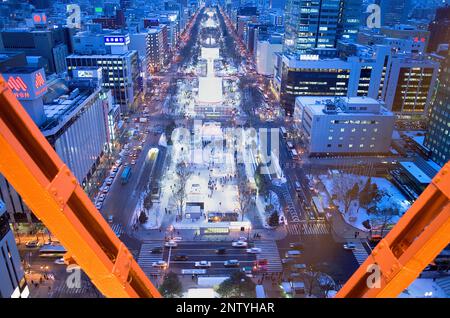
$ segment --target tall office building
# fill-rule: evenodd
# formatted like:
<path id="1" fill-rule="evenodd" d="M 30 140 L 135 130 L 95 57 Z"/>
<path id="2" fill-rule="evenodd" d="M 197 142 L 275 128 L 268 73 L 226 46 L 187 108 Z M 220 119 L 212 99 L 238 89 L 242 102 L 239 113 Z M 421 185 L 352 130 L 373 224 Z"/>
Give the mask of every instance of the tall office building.
<path id="1" fill-rule="evenodd" d="M 60 28 L 56 29 L 33 30 L 13 29 L 5 30 L 0 32 L 0 46 L 3 51 L 23 51 L 28 56 L 40 56 L 44 60 L 46 73 L 61 73 L 66 71 L 66 63 L 65 58 L 69 53 L 70 45 L 69 34 L 70 32 L 68 28 Z"/>
<path id="2" fill-rule="evenodd" d="M 392 26 L 403 23 L 407 20 L 409 9 L 410 0 L 376 0 L 375 3 L 379 5 L 381 9 L 381 26 Z"/>
<path id="3" fill-rule="evenodd" d="M 296 96 L 333 96 L 348 97 L 365 96 L 377 98 L 379 92 L 379 88 L 384 82 L 383 71 L 385 67 L 385 62 L 389 55 L 389 47 L 385 46 L 377 46 L 373 48 L 363 47 L 354 48 L 354 53 L 347 57 L 325 59 L 321 59 L 316 55 L 303 55 L 298 58 L 288 56 L 285 54 L 275 54 L 274 77 L 272 83 L 279 97 L 282 106 L 288 115 L 292 115 Z"/>
<path id="4" fill-rule="evenodd" d="M 66 58 L 68 71 L 71 71 L 81 67 L 102 67 L 102 86 L 107 89 L 111 89 L 116 104 L 120 104 L 122 113 L 126 113 L 134 106 L 138 96 L 142 89 L 142 80 L 140 76 L 139 56 L 137 51 L 129 49 L 130 39 L 129 34 L 115 33 L 108 34 L 99 36 L 95 34 L 87 35 L 88 38 L 93 38 L 94 40 L 82 41 L 76 46 L 75 54 L 70 55 Z M 75 37 L 74 41 L 78 40 Z"/>
<path id="5" fill-rule="evenodd" d="M 428 47 L 428 52 L 436 52 L 440 44 L 450 44 L 450 6 L 446 6 L 437 9 L 435 18 L 433 22 L 429 26 L 430 35 Z"/>
<path id="6" fill-rule="evenodd" d="M 163 28 L 159 27 L 153 27 L 148 30 L 147 45 L 147 55 L 148 71 L 150 74 L 154 73 L 158 71 L 163 67 L 165 58 L 165 45 Z"/>
<path id="7" fill-rule="evenodd" d="M 363 0 L 342 0 L 341 3 L 341 8 L 342 8 L 338 26 L 338 38 L 346 40 L 356 40 L 357 35 L 358 31 L 361 26 L 363 10 Z"/>
<path id="8" fill-rule="evenodd" d="M 386 74 L 386 80 L 381 95 L 385 102 L 388 109 L 394 112 L 401 117 L 421 117 L 425 115 L 431 101 L 436 81 L 439 68 L 439 63 L 421 56 L 403 55 L 398 55 L 391 58 Z"/>
<path id="9" fill-rule="evenodd" d="M 0 298 L 27 298 L 29 295 L 29 290 L 26 281 L 19 254 L 17 248 L 14 236 L 11 230 L 5 204 L 0 199 Z"/>
<path id="10" fill-rule="evenodd" d="M 442 66 L 442 69 L 439 77 L 440 83 L 438 88 L 437 95 L 432 107 L 429 123 L 428 132 L 425 139 L 425 146 L 429 148 L 431 152 L 431 157 L 434 161 L 442 166 L 450 160 L 450 50 Z"/>
<path id="11" fill-rule="evenodd" d="M 288 0 L 286 5 L 285 16 L 285 30 L 284 51 L 298 55 L 310 53 L 314 49 L 329 49 L 335 47 L 338 39 L 354 39 L 360 26 L 361 10 L 361 0 Z"/>

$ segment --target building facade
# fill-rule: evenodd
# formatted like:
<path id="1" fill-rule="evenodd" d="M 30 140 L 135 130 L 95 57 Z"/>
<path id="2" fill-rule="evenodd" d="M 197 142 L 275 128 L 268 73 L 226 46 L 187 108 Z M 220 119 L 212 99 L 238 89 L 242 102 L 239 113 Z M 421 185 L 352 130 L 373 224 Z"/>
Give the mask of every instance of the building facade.
<path id="1" fill-rule="evenodd" d="M 436 98 L 431 109 L 431 114 L 430 114 L 428 131 L 425 140 L 425 146 L 429 148 L 431 152 L 431 158 L 437 163 L 442 166 L 450 160 L 450 52 L 449 52 L 443 64 Z"/>
<path id="2" fill-rule="evenodd" d="M 406 55 L 392 56 L 386 75 L 386 81 L 381 96 L 385 102 L 387 108 L 402 117 L 415 116 L 424 116 L 431 102 L 439 68 L 439 63 L 432 60 L 427 59 L 423 56 L 417 57 Z"/>
<path id="3" fill-rule="evenodd" d="M 383 73 L 386 60 L 389 55 L 389 51 L 387 47 L 380 46 L 375 48 L 360 52 L 355 55 L 341 58 L 325 59 L 320 59 L 318 55 L 301 55 L 299 59 L 294 56 L 276 54 L 273 83 L 280 100 L 282 106 L 288 115 L 292 115 L 296 96 L 334 96 L 349 97 L 366 96 L 374 98 L 378 97 L 379 89 L 384 80 Z"/>
<path id="4" fill-rule="evenodd" d="M 17 248 L 14 236 L 10 228 L 8 215 L 5 204 L 0 199 L 0 298 L 28 298 L 29 294 L 29 289 L 26 282 L 25 276 L 20 257 Z"/>
<path id="5" fill-rule="evenodd" d="M 101 67 L 103 80 L 102 86 L 106 89 L 110 89 L 114 98 L 115 103 L 120 104 L 122 113 L 127 113 L 132 109 L 137 98 L 142 89 L 140 82 L 140 74 L 139 59 L 137 51 L 128 51 L 120 54 L 88 55 L 73 54 L 67 57 L 68 70 L 71 71 L 81 67 Z"/>
<path id="6" fill-rule="evenodd" d="M 46 73 L 61 73 L 66 71 L 66 57 L 69 53 L 70 40 L 69 37 L 69 30 L 66 28 L 58 28 L 60 29 L 39 30 L 17 29 L 5 30 L 0 32 L 0 40 L 1 50 L 10 51 L 23 51 L 28 56 L 41 56 L 45 61 L 45 69 Z"/>
<path id="7" fill-rule="evenodd" d="M 285 30 L 284 51 L 296 55 L 312 53 L 313 49 L 329 49 L 335 47 L 338 39 L 343 39 L 350 40 L 356 37 L 361 22 L 362 0 L 329 0 L 325 1 L 317 0 L 287 0 L 285 12 Z"/>
<path id="8" fill-rule="evenodd" d="M 389 152 L 394 125 L 395 115 L 384 108 L 382 103 L 372 98 L 360 97 L 333 99 L 326 97 L 296 97 L 296 118 L 299 123 L 299 128 L 303 134 L 309 155 L 336 154 L 349 155 L 360 154 L 380 154 Z"/>

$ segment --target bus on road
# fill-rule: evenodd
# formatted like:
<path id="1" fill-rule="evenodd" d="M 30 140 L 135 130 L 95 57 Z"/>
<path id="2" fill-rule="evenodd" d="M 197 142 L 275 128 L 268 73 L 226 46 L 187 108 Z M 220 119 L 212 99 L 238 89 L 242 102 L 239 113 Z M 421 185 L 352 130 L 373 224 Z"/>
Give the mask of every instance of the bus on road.
<path id="1" fill-rule="evenodd" d="M 39 256 L 42 257 L 61 257 L 67 252 L 66 250 L 63 246 L 59 245 L 44 245 L 39 251 Z"/>
<path id="2" fill-rule="evenodd" d="M 312 205 L 314 210 L 319 217 L 321 217 L 325 216 L 325 212 L 321 201 L 319 197 L 315 196 L 313 196 L 312 199 Z"/>
<path id="3" fill-rule="evenodd" d="M 283 138 L 287 138 L 287 132 L 286 128 L 282 126 L 281 128 L 280 126 L 280 132 Z"/>
<path id="4" fill-rule="evenodd" d="M 121 182 L 123 185 L 127 183 L 128 183 L 129 180 L 131 176 L 131 167 L 127 166 L 128 167 L 125 167 L 121 175 Z"/>

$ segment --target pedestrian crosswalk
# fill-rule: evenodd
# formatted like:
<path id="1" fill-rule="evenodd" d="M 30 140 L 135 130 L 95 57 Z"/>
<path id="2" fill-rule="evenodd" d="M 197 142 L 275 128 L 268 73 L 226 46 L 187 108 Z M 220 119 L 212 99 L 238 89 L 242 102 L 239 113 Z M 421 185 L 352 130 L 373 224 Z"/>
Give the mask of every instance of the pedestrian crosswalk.
<path id="1" fill-rule="evenodd" d="M 367 251 L 366 250 L 363 246 L 360 240 L 356 240 L 358 241 L 354 242 L 355 246 L 355 249 L 352 250 L 353 253 L 359 265 L 360 265 L 367 259 L 368 255 Z"/>
<path id="2" fill-rule="evenodd" d="M 288 234 L 293 235 L 325 235 L 330 234 L 330 230 L 328 224 L 324 222 L 300 222 L 298 223 L 292 223 L 288 224 L 287 228 Z"/>
<path id="3" fill-rule="evenodd" d="M 70 297 L 80 297 L 97 296 L 98 298 L 99 293 L 95 287 L 88 278 L 83 278 L 78 285 L 65 281 L 62 282 L 52 290 L 51 290 L 48 297 L 66 297 L 70 295 Z"/>
<path id="4" fill-rule="evenodd" d="M 115 223 L 111 225 L 111 229 L 113 230 L 117 237 L 120 237 L 124 232 L 123 226 L 120 224 Z"/>
<path id="5" fill-rule="evenodd" d="M 138 258 L 138 263 L 141 267 L 144 272 L 147 276 L 147 277 L 151 277 L 152 275 L 156 275 L 160 273 L 160 269 L 156 268 L 152 266 L 153 263 L 162 260 L 163 254 L 161 253 L 158 254 L 152 253 L 152 249 L 158 247 L 162 247 L 162 241 L 144 241 L 141 247 Z"/>
<path id="6" fill-rule="evenodd" d="M 290 218 L 287 219 L 291 222 L 300 222 L 300 217 L 299 213 L 298 213 L 291 196 L 289 192 L 289 190 L 286 184 L 283 184 L 280 190 L 283 196 L 286 203 L 287 208 L 287 212 L 289 213 Z"/>
<path id="7" fill-rule="evenodd" d="M 441 277 L 436 279 L 436 282 L 442 289 L 447 295 L 449 298 L 450 296 L 450 276 L 444 276 L 446 277 Z"/>
<path id="8" fill-rule="evenodd" d="M 268 263 L 267 268 L 267 273 L 275 273 L 282 272 L 282 265 L 279 254 L 277 245 L 276 245 L 275 241 L 271 240 L 263 240 L 255 242 L 255 247 L 261 248 L 261 253 L 257 254 L 257 260 L 263 259 L 267 259 Z"/>

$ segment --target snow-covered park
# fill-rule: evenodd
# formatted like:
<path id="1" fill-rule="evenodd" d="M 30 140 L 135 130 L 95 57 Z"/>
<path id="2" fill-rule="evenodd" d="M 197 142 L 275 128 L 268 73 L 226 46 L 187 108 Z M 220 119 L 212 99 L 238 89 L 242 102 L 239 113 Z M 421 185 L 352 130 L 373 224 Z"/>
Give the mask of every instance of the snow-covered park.
<path id="1" fill-rule="evenodd" d="M 394 184 L 385 178 L 377 177 L 370 178 L 371 185 L 378 190 L 378 195 L 370 202 L 363 204 L 361 196 L 368 189 L 365 189 L 369 177 L 350 174 L 335 174 L 331 173 L 326 175 L 321 175 L 317 178 L 322 182 L 326 189 L 327 194 L 319 190 L 319 196 L 322 200 L 325 207 L 329 207 L 333 204 L 338 208 L 347 222 L 352 225 L 363 231 L 368 231 L 368 228 L 362 224 L 366 221 L 369 222 L 373 230 L 382 228 L 385 232 L 398 221 L 411 204 Z M 349 192 L 356 186 L 357 192 L 352 196 Z M 346 195 L 349 195 L 350 199 L 345 199 Z"/>

